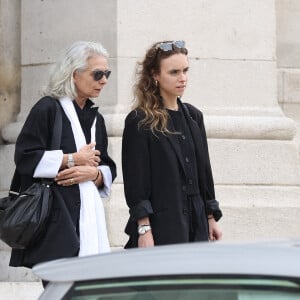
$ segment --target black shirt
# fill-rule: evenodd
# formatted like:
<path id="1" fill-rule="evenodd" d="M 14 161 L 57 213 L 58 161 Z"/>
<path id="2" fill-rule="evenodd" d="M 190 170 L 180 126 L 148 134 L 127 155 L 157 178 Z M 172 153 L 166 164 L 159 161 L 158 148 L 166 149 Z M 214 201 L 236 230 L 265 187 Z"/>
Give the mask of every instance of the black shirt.
<path id="1" fill-rule="evenodd" d="M 196 161 L 195 148 L 190 130 L 184 115 L 182 111 L 180 105 L 178 111 L 171 110 L 167 110 L 171 119 L 174 128 L 176 132 L 182 153 L 182 156 L 184 160 L 184 166 L 186 177 L 187 195 L 194 195 L 199 194 L 198 178 Z"/>
<path id="2" fill-rule="evenodd" d="M 82 128 L 86 141 L 87 144 L 91 143 L 91 128 L 94 121 L 97 113 L 98 107 L 91 107 L 95 104 L 90 100 L 88 99 L 86 102 L 85 106 L 81 109 L 78 104 L 74 100 L 73 102 L 75 109 L 79 119 L 80 124 Z"/>

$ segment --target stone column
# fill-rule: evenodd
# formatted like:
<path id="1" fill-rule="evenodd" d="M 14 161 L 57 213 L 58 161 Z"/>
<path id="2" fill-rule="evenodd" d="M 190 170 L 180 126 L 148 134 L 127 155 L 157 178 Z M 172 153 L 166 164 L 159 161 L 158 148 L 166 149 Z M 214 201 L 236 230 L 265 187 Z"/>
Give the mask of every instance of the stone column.
<path id="1" fill-rule="evenodd" d="M 0 60 L 0 104 L 1 108 L 0 113 L 0 130 L 14 118 L 15 118 L 19 108 L 18 101 L 19 103 L 20 83 L 20 16 L 20 4 L 18 0 L 8 1 L 10 0 L 0 0 L 0 53 L 1 51 Z M 0 135 L 0 141 L 2 141 L 2 137 Z"/>
<path id="2" fill-rule="evenodd" d="M 20 49 L 20 11 L 21 9 L 19 0 L 8 1 L 10 0 L 0 0 L 0 83 L 0 131 L 16 118 L 19 109 L 19 105 L 21 81 L 21 77 L 20 60 L 21 56 Z M 13 159 L 12 154 L 14 145 L 7 145 L 11 139 L 0 136 L 0 161 L 3 172 L 5 172 L 0 180 L 0 193 L 8 187 L 13 168 Z"/>
<path id="3" fill-rule="evenodd" d="M 20 88 L 21 77 L 20 62 L 20 11 L 21 13 L 20 1 L 16 0 L 0 0 L 0 85 L 0 130 L 15 119 L 19 110 Z M 7 144 L 7 140 L 0 135 L 0 164 L 1 168 L 0 185 L 0 197 L 6 196 L 13 170 L 13 158 L 14 144 Z M 0 281 L 10 280 L 13 276 L 8 272 L 9 248 L 4 243 L 0 241 Z"/>

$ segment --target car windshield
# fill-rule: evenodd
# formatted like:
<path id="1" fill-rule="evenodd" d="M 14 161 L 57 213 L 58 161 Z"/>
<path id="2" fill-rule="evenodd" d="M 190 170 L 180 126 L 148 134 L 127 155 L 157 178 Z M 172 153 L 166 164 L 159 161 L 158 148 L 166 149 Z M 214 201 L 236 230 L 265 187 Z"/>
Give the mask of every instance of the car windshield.
<path id="1" fill-rule="evenodd" d="M 117 281 L 100 281 L 76 282 L 71 289 L 63 299 L 82 300 L 180 300 L 247 300 L 278 300 L 300 299 L 300 286 L 299 282 L 284 278 L 264 278 L 252 276 L 249 278 L 222 278 L 218 277 L 204 278 L 198 278 L 194 276 L 188 277 L 182 278 L 178 277 L 166 278 L 138 278 L 124 279 Z"/>

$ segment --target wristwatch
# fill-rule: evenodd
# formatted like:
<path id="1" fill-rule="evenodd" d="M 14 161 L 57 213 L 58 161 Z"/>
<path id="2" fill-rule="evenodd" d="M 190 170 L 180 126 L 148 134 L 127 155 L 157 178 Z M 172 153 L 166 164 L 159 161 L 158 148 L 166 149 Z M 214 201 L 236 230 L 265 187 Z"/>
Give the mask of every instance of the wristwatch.
<path id="1" fill-rule="evenodd" d="M 68 154 L 68 156 L 67 167 L 70 168 L 74 166 L 75 166 L 75 162 L 73 156 L 73 154 Z"/>
<path id="2" fill-rule="evenodd" d="M 143 235 L 147 232 L 151 230 L 151 226 L 148 224 L 146 225 L 138 225 L 138 233 L 139 235 Z"/>

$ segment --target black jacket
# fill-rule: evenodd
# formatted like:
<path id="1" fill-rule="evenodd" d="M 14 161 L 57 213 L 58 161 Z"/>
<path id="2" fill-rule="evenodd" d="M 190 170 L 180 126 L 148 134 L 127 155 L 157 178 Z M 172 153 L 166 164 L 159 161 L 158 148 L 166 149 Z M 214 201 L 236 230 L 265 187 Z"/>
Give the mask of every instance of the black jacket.
<path id="1" fill-rule="evenodd" d="M 144 118 L 144 113 L 138 110 L 131 111 L 125 121 L 125 126 L 123 134 L 122 155 L 123 178 L 126 201 L 130 209 L 130 218 L 127 224 L 125 231 L 130 237 L 126 247 L 137 247 L 137 220 L 149 215 L 155 245 L 189 242 L 189 217 L 185 212 L 189 207 L 186 191 L 188 182 L 184 169 L 184 162 L 177 134 L 163 134 L 158 132 L 154 135 L 146 126 L 139 126 L 139 121 Z M 210 163 L 207 142 L 202 113 L 196 108 L 189 104 L 183 104 L 179 101 L 190 129 L 195 147 L 200 195 L 199 201 L 204 201 L 206 214 L 214 214 L 216 221 L 223 215 L 215 198 L 214 185 Z M 169 120 L 168 127 L 171 131 L 174 131 L 171 120 Z M 202 239 L 207 239 L 207 232 L 203 232 Z"/>
<path id="2" fill-rule="evenodd" d="M 21 250 L 13 249 L 10 262 L 10 266 L 22 266 L 31 267 L 35 264 L 44 261 L 65 257 L 69 257 L 77 255 L 79 250 L 78 225 L 80 210 L 80 193 L 78 184 L 66 187 L 55 185 L 53 186 L 54 200 L 47 228 L 45 235 L 30 248 L 25 250 Z M 43 155 L 45 150 L 49 150 L 56 110 L 56 105 L 53 98 L 49 97 L 43 97 L 34 106 L 31 110 L 17 139 L 15 153 L 16 170 L 21 174 L 21 190 L 25 190 L 29 186 L 37 180 L 32 177 L 36 167 Z M 97 119 L 96 126 L 96 149 L 101 151 L 101 164 L 110 166 L 113 181 L 116 176 L 116 166 L 113 160 L 109 156 L 107 152 L 108 140 L 104 120 L 101 114 L 96 112 Z M 65 153 L 72 153 L 77 152 L 70 121 L 62 109 L 62 130 L 61 145 L 60 149 Z"/>

